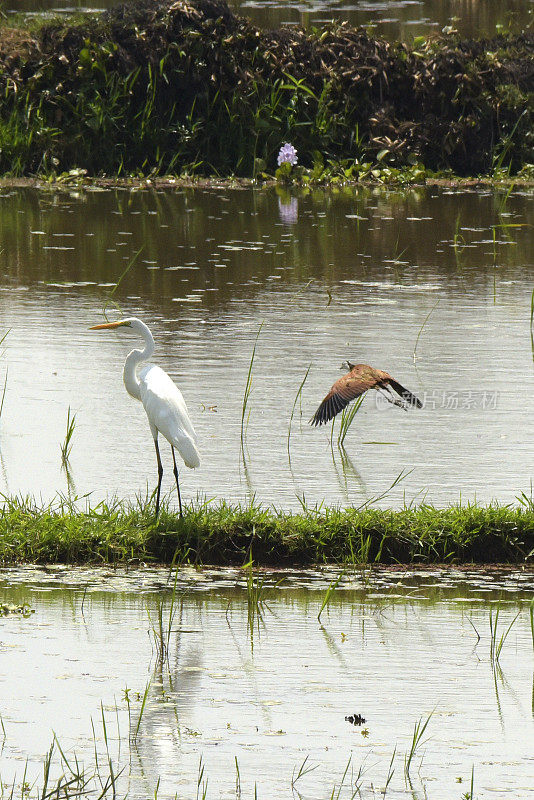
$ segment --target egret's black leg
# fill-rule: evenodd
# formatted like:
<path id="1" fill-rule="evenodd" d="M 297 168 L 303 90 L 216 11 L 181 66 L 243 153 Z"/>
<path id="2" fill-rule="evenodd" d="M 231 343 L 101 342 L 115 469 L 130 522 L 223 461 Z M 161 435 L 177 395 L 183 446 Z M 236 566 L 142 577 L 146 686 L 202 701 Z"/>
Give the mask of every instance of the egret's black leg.
<path id="1" fill-rule="evenodd" d="M 154 439 L 157 458 L 158 468 L 158 482 L 156 500 L 156 518 L 159 513 L 160 493 L 162 480 L 163 470 L 160 454 L 159 447 L 157 439 Z"/>
<path id="2" fill-rule="evenodd" d="M 182 507 L 180 489 L 179 484 L 177 464 L 176 463 L 174 447 L 171 445 L 174 467 L 174 474 L 176 482 L 178 495 L 179 505 L 179 509 L 180 517 L 183 518 Z"/>

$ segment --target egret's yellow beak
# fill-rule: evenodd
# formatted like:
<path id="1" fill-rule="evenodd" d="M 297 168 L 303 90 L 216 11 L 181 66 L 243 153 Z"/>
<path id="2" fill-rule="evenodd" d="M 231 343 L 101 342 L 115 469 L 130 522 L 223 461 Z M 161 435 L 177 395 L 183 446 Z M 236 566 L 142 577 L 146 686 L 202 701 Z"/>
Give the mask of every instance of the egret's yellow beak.
<path id="1" fill-rule="evenodd" d="M 111 329 L 121 326 L 129 324 L 128 322 L 123 320 L 119 320 L 119 321 L 101 324 L 93 326 L 88 329 L 92 330 Z"/>

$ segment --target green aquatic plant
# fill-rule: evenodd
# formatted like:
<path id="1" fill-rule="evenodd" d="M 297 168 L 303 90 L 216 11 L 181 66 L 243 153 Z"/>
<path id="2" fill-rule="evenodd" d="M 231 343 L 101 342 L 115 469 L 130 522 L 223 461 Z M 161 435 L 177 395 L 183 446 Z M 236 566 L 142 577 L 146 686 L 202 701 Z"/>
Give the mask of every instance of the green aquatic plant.
<path id="1" fill-rule="evenodd" d="M 115 294 L 125 277 L 134 265 L 144 249 L 142 245 L 132 257 L 125 268 L 107 294 L 106 300 L 102 308 L 102 315 L 108 322 L 107 309 L 108 307 L 111 303 L 121 317 L 123 313 L 119 305 L 114 299 Z"/>
<path id="2" fill-rule="evenodd" d="M 294 790 L 296 782 L 319 767 L 319 764 L 313 765 L 308 765 L 309 754 L 304 759 L 295 775 L 295 769 L 294 767 L 291 782 L 291 789 Z"/>
<path id="3" fill-rule="evenodd" d="M 495 609 L 490 605 L 489 614 L 490 638 L 490 658 L 493 665 L 499 662 L 500 655 L 505 642 L 514 624 L 518 617 L 520 612 L 517 613 L 505 630 L 498 637 L 498 623 L 500 611 L 500 604 L 497 602 Z"/>
<path id="4" fill-rule="evenodd" d="M 435 711 L 432 711 L 428 716 L 424 722 L 422 717 L 415 723 L 409 752 L 405 755 L 404 770 L 406 779 L 409 780 L 410 770 L 412 762 L 418 750 L 423 743 L 423 737 L 429 723 Z"/>
<path id="5" fill-rule="evenodd" d="M 382 794 L 385 799 L 389 785 L 392 781 L 395 770 L 394 766 L 394 762 L 396 755 L 396 745 L 393 751 L 388 770 L 388 774 L 386 780 Z"/>
<path id="6" fill-rule="evenodd" d="M 4 383 L 0 403 L 0 418 L 1 420 L 3 410 L 6 393 L 7 388 L 8 376 L 8 368 L 6 368 Z M 0 344 L 1 346 L 12 329 L 8 329 L 0 339 Z M 4 355 L 5 351 L 0 354 Z"/>
<path id="7" fill-rule="evenodd" d="M 339 800 L 352 760 L 352 753 L 349 757 L 346 765 L 341 779 L 338 788 L 334 785 L 328 800 Z M 356 788 L 352 795 L 353 799 L 359 792 L 359 788 Z"/>
<path id="8" fill-rule="evenodd" d="M 260 579 L 259 575 L 254 573 L 252 557 L 245 566 L 246 572 L 247 619 L 247 624 L 251 638 L 251 643 L 253 647 L 253 634 L 256 627 L 259 633 L 260 625 L 263 621 L 264 608 L 266 607 L 264 598 L 265 590 L 265 577 Z"/>
<path id="9" fill-rule="evenodd" d="M 337 587 L 344 576 L 346 572 L 342 571 L 335 579 L 331 581 L 324 594 L 320 610 L 317 618 L 319 622 L 321 617 L 322 613 L 327 606 L 333 593 Z"/>
<path id="10" fill-rule="evenodd" d="M 61 456 L 63 464 L 66 465 L 69 459 L 72 448 L 72 438 L 74 434 L 76 423 L 76 415 L 75 413 L 71 415 L 71 409 L 69 405 L 67 414 L 66 431 L 65 438 L 61 445 Z"/>
<path id="11" fill-rule="evenodd" d="M 344 444 L 344 441 L 349 430 L 356 415 L 360 409 L 365 398 L 365 394 L 355 399 L 355 401 L 343 409 L 341 414 L 340 425 L 337 441 L 338 446 L 342 448 Z"/>
<path id="12" fill-rule="evenodd" d="M 531 294 L 530 307 L 530 329 L 531 347 L 531 351 L 533 362 L 534 360 L 534 287 Z"/>
<path id="13" fill-rule="evenodd" d="M 287 444 L 287 448 L 289 464 L 291 464 L 290 442 L 291 432 L 291 428 L 296 406 L 299 400 L 301 400 L 302 395 L 302 391 L 308 376 L 311 367 L 311 363 L 307 369 L 295 396 L 292 408 L 288 427 Z"/>
<path id="14" fill-rule="evenodd" d="M 176 569 L 170 600 L 168 604 L 165 597 L 158 593 L 156 600 L 156 610 L 154 618 L 150 613 L 150 609 L 147 606 L 147 611 L 150 624 L 150 631 L 156 652 L 157 663 L 161 664 L 168 659 L 172 627 L 177 608 L 177 590 L 178 570 Z"/>
<path id="15" fill-rule="evenodd" d="M 208 779 L 205 775 L 205 766 L 202 755 L 201 755 L 199 759 L 199 765 L 197 775 L 197 783 L 196 800 L 206 800 L 208 787 Z"/>
<path id="16" fill-rule="evenodd" d="M 261 322 L 255 338 L 250 360 L 244 392 L 243 396 L 241 418 L 241 428 L 240 433 L 241 451 L 244 458 L 244 447 L 246 434 L 246 430 L 248 426 L 250 411 L 247 412 L 250 395 L 252 390 L 253 372 L 253 368 L 258 340 L 263 326 L 263 322 Z"/>
<path id="17" fill-rule="evenodd" d="M 530 601 L 529 609 L 530 627 L 532 640 L 533 652 L 534 650 L 534 600 Z"/>
<path id="18" fill-rule="evenodd" d="M 427 322 L 433 312 L 440 302 L 441 298 L 439 298 L 427 314 L 420 327 L 417 335 L 413 350 L 412 357 L 415 366 L 416 358 L 416 353 L 420 337 Z"/>
<path id="19" fill-rule="evenodd" d="M 234 756 L 235 766 L 236 771 L 235 790 L 236 800 L 239 800 L 241 796 L 241 780 L 240 769 L 238 760 L 237 756 Z"/>
<path id="20" fill-rule="evenodd" d="M 136 744 L 140 730 L 142 720 L 147 704 L 151 686 L 151 679 L 149 679 L 146 684 L 143 694 L 140 697 L 140 706 L 136 724 L 134 730 L 130 726 L 129 737 L 131 744 Z M 128 695 L 127 699 L 130 723 L 131 721 L 130 712 L 129 695 Z"/>

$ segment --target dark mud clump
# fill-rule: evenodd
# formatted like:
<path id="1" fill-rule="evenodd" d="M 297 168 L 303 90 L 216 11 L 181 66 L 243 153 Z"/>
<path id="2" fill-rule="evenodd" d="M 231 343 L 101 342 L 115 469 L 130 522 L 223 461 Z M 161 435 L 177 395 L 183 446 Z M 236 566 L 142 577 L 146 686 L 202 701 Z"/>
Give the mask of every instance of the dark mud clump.
<path id="1" fill-rule="evenodd" d="M 430 39 L 418 49 L 372 37 L 345 24 L 330 26 L 316 33 L 296 28 L 262 32 L 244 18 L 234 15 L 222 0 L 196 0 L 192 3 L 144 0 L 119 6 L 95 17 L 45 24 L 32 37 L 5 27 L 0 33 L 0 172 L 25 174 L 83 168 L 92 174 L 190 173 L 219 176 L 251 176 L 258 170 L 274 171 L 279 146 L 290 140 L 299 152 L 299 163 L 308 167 L 327 160 L 381 160 L 400 167 L 418 162 L 433 170 L 450 170 L 459 175 L 482 175 L 498 167 L 516 171 L 533 160 L 534 35 L 499 36 L 491 40 L 463 40 L 455 36 Z"/>

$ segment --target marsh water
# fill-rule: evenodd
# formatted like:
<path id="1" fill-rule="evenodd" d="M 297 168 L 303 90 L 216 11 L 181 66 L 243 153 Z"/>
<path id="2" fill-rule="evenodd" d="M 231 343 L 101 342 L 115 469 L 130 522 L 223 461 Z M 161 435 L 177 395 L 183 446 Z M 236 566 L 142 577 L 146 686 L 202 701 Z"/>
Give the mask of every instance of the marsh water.
<path id="1" fill-rule="evenodd" d="M 534 447 L 525 425 L 532 414 L 534 382 L 531 312 L 533 269 L 532 189 L 458 190 L 421 187 L 395 190 L 365 188 L 292 195 L 280 190 L 237 189 L 72 191 L 4 190 L 0 197 L 1 243 L 0 334 L 5 335 L 0 356 L 0 390 L 5 389 L 0 424 L 0 491 L 50 500 L 59 492 L 99 499 L 144 496 L 154 488 L 157 461 L 143 407 L 127 395 L 121 380 L 125 355 L 140 342 L 127 331 L 89 331 L 91 325 L 124 315 L 141 316 L 152 329 L 157 347 L 154 358 L 181 387 L 200 440 L 201 469 L 181 471 L 184 499 L 202 497 L 269 504 L 298 509 L 301 504 L 361 504 L 384 492 L 401 472 L 405 476 L 381 502 L 392 506 L 425 500 L 440 505 L 466 500 L 513 502 L 520 492 L 530 493 Z M 337 443 L 339 427 L 312 428 L 307 422 L 340 372 L 345 358 L 383 368 L 422 399 L 425 408 L 408 412 L 382 402 L 377 392 L 369 392 L 341 447 Z M 69 409 L 76 417 L 67 469 L 60 458 Z M 243 398 L 256 338 L 257 343 L 241 448 Z M 164 491 L 173 491 L 170 451 L 163 441 Z"/>
<path id="2" fill-rule="evenodd" d="M 497 572 L 384 570 L 346 572 L 318 620 L 327 585 L 339 574 L 333 570 L 263 573 L 263 605 L 249 604 L 244 570 L 179 570 L 171 612 L 173 578 L 165 571 L 147 568 L 134 572 L 56 567 L 1 570 L 0 602 L 28 606 L 32 611 L 27 618 L 13 612 L 1 619 L 1 655 L 0 700 L 3 738 L 0 773 L 4 796 L 34 795 L 43 788 L 43 765 L 55 736 L 48 791 L 62 774 L 75 792 L 74 774 L 82 774 L 97 795 L 137 798 L 327 798 L 379 798 L 387 785 L 387 797 L 438 800 L 466 797 L 473 787 L 476 798 L 533 798 L 534 656 L 529 610 L 533 583 L 532 571 Z M 158 661 L 153 633 L 169 631 L 167 659 Z M 497 660 L 491 656 L 490 613 L 496 626 L 495 642 L 505 639 Z M 406 769 L 415 727 L 429 721 Z M 118 775 L 114 790 L 105 780 Z"/>
<path id="3" fill-rule="evenodd" d="M 433 0 L 297 0 L 230 0 L 229 5 L 235 12 L 248 17 L 254 24 L 268 29 L 298 24 L 306 27 L 317 26 L 334 20 L 346 20 L 352 25 L 368 27 L 378 35 L 410 42 L 415 37 L 433 35 L 441 32 L 443 28 L 457 30 L 464 36 L 492 36 L 503 30 L 521 30 L 532 24 L 533 0 L 476 0 L 447 0 L 440 2 Z M 8 0 L 5 8 L 10 12 L 68 14 L 82 10 L 97 11 L 118 5 L 117 0 L 19 0 L 15 2 Z"/>

